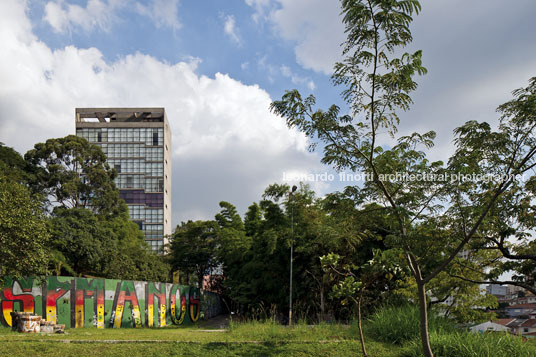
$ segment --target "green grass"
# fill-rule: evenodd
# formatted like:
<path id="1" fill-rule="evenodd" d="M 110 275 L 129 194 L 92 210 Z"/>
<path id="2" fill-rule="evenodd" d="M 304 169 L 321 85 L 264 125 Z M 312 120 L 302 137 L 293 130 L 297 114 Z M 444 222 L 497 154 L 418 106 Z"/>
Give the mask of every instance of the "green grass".
<path id="1" fill-rule="evenodd" d="M 30 354 L 52 356 L 174 356 L 293 356 L 347 356 L 356 355 L 360 347 L 355 343 L 320 344 L 316 343 L 304 344 L 289 343 L 269 344 L 254 344 L 248 343 L 234 344 L 212 343 L 196 344 L 180 343 L 148 344 L 144 343 L 134 344 L 113 344 L 93 343 L 89 346 L 85 344 L 58 344 L 38 342 L 34 343 L 14 343 L 2 344 L 3 351 L 8 352 L 10 356 L 20 356 Z M 386 347 L 373 348 L 375 356 L 398 356 Z"/>
<path id="2" fill-rule="evenodd" d="M 15 333 L 6 328 L 0 328 L 0 344 L 3 351 L 9 351 L 10 356 L 21 356 L 30 354 L 60 356 L 145 356 L 180 355 L 197 356 L 211 355 L 216 356 L 341 356 L 356 355 L 360 350 L 356 329 L 343 325 L 335 325 L 322 324 L 314 326 L 299 324 L 290 329 L 272 322 L 250 322 L 246 323 L 233 323 L 226 332 L 208 332 L 196 327 L 178 327 L 130 329 L 68 329 L 65 335 L 41 335 Z M 400 348 L 394 348 L 388 344 L 371 341 L 369 349 L 373 356 L 396 357 Z"/>
<path id="3" fill-rule="evenodd" d="M 395 307 L 389 306 L 375 312 L 365 324 L 364 328 L 368 334 L 378 340 L 395 344 L 402 344 L 408 341 L 419 338 L 420 334 L 420 326 L 419 311 L 416 306 L 408 306 Z M 458 331 L 455 325 L 452 321 L 435 315 L 432 312 L 429 316 L 429 331 L 446 334 Z"/>
<path id="4" fill-rule="evenodd" d="M 504 356 L 511 357 L 531 357 L 536 356 L 536 344 L 531 340 L 525 342 L 519 337 L 503 333 L 495 333 L 475 334 L 456 327 L 452 321 L 430 313 L 429 320 L 430 343 L 436 357 L 500 357 Z M 402 349 L 397 352 L 399 357 L 415 357 L 422 356 L 422 350 L 420 338 L 419 312 L 416 306 L 404 306 L 402 307 L 386 307 L 373 314 L 365 324 L 364 330 L 368 340 L 390 342 L 392 346 L 401 346 Z"/>
<path id="5" fill-rule="evenodd" d="M 514 357 L 531 357 L 536 356 L 536 345 L 531 341 L 523 342 L 520 337 L 509 335 L 505 333 L 491 332 L 481 334 L 469 333 L 463 332 L 445 333 L 431 333 L 430 339 L 432 349 L 437 357 L 472 357 L 476 356 L 489 357 L 503 356 Z M 419 341 L 414 340 L 409 343 L 407 348 L 402 354 L 403 357 L 413 357 L 421 356 L 422 349 Z"/>
<path id="6" fill-rule="evenodd" d="M 159 328 L 144 328 L 102 329 L 88 328 L 67 330 L 65 335 L 42 335 L 16 333 L 7 328 L 0 328 L 0 351 L 13 357 L 31 355 L 64 356 L 164 356 L 338 356 L 361 355 L 357 327 L 337 324 L 321 324 L 313 326 L 300 323 L 291 328 L 269 321 L 263 322 L 252 321 L 243 323 L 231 323 L 228 330 L 204 330 L 203 325 Z M 523 342 L 520 338 L 498 333 L 472 334 L 456 328 L 450 321 L 431 317 L 431 343 L 436 357 L 503 356 L 513 357 L 536 356 L 536 344 L 532 341 Z M 411 307 L 387 308 L 375 314 L 365 324 L 364 329 L 368 355 L 378 357 L 414 357 L 422 355 L 418 330 L 418 322 Z"/>

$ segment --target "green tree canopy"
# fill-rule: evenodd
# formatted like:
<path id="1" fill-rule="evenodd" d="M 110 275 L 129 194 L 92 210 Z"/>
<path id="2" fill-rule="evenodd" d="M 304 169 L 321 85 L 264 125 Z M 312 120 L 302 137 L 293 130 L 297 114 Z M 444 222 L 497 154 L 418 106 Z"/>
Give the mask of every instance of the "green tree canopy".
<path id="1" fill-rule="evenodd" d="M 28 151 L 25 156 L 30 174 L 30 186 L 34 192 L 42 194 L 48 207 L 62 206 L 66 208 L 81 207 L 86 207 L 100 214 L 117 214 L 119 208 L 118 192 L 113 181 L 117 174 L 114 169 L 110 168 L 106 162 L 106 157 L 99 146 L 91 144 L 85 139 L 74 135 L 70 135 L 64 138 L 50 139 L 43 143 L 36 144 L 33 149 Z"/>
<path id="2" fill-rule="evenodd" d="M 196 275 L 198 284 L 201 288 L 204 275 L 209 274 L 210 270 L 218 265 L 216 253 L 218 224 L 214 221 L 189 221 L 178 226 L 171 238 L 170 246 L 171 250 L 170 259 L 170 263 L 173 270 L 179 270 L 186 273 L 188 280 L 191 273 Z"/>
<path id="3" fill-rule="evenodd" d="M 394 145 L 389 144 L 395 136 L 398 126 L 398 110 L 408 110 L 412 102 L 410 94 L 418 86 L 412 77 L 427 72 L 421 63 L 421 52 L 403 53 L 403 48 L 411 42 L 412 38 L 409 28 L 413 15 L 419 12 L 420 6 L 417 0 L 342 0 L 342 11 L 347 37 L 343 50 L 344 60 L 336 65 L 333 80 L 336 85 L 343 86 L 343 96 L 351 110 L 350 115 L 340 115 L 340 108 L 334 105 L 325 111 L 316 108 L 316 97 L 303 98 L 296 90 L 286 92 L 281 101 L 272 102 L 271 109 L 285 118 L 289 127 L 296 127 L 309 136 L 323 143 L 323 162 L 332 165 L 339 170 L 362 171 L 372 178 L 361 188 L 355 187 L 357 205 L 374 202 L 382 206 L 390 217 L 387 237 L 389 245 L 403 250 L 417 288 L 421 323 L 421 340 L 425 356 L 433 356 L 428 337 L 427 285 L 448 267 L 462 250 L 484 233 L 487 228 L 489 215 L 497 207 L 501 197 L 515 185 L 512 175 L 525 173 L 535 166 L 536 144 L 534 140 L 534 99 L 530 93 L 533 86 L 514 92 L 517 98 L 498 108 L 503 115 L 498 131 L 492 132 L 488 123 L 469 122 L 455 131 L 456 152 L 447 165 L 429 160 L 424 150 L 433 146 L 434 132 L 399 137 Z M 493 180 L 475 182 L 454 179 L 461 174 L 480 173 L 501 174 Z"/>
<path id="4" fill-rule="evenodd" d="M 0 279 L 6 276 L 11 276 L 17 278 L 25 276 L 47 275 L 49 236 L 46 220 L 41 211 L 39 202 L 32 197 L 26 187 L 6 177 L 0 172 Z"/>

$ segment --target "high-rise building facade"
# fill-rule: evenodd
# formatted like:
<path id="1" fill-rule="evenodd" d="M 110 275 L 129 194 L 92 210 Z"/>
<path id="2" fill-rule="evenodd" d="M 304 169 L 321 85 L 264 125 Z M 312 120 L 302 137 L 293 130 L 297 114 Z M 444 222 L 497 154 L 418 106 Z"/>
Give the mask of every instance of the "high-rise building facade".
<path id="1" fill-rule="evenodd" d="M 147 242 L 153 250 L 162 251 L 167 235 L 171 233 L 171 136 L 166 114 L 164 108 L 76 108 L 75 115 L 76 135 L 85 138 L 91 143 L 99 145 L 107 156 L 107 161 L 111 168 L 115 168 L 118 174 L 115 183 L 119 190 L 120 197 L 127 203 L 131 219 L 136 222 L 144 234 Z"/>

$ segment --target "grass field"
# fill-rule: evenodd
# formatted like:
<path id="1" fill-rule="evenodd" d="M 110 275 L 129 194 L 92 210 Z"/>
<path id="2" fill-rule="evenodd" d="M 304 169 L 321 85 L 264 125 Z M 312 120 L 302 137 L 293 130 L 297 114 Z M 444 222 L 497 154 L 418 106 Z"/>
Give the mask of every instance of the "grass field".
<path id="1" fill-rule="evenodd" d="M 298 325 L 291 329 L 272 323 L 249 322 L 242 324 L 232 324 L 226 331 L 206 329 L 202 327 L 179 327 L 128 329 L 68 329 L 65 335 L 40 335 L 16 333 L 7 328 L 0 328 L 0 344 L 2 352 L 13 356 L 41 355 L 54 356 L 175 356 L 307 356 L 346 356 L 359 354 L 360 348 L 359 342 L 356 338 L 357 332 L 354 328 L 342 325 L 322 325 L 314 326 Z M 397 356 L 401 347 L 382 342 L 371 341 L 368 347 L 373 356 Z"/>
<path id="2" fill-rule="evenodd" d="M 70 329 L 63 335 L 22 334 L 13 332 L 7 328 L 0 328 L 0 355 L 19 356 L 37 355 L 52 356 L 238 356 L 362 356 L 356 326 L 333 324 L 321 324 L 313 326 L 298 324 L 291 328 L 271 322 L 253 322 L 231 323 L 227 329 L 211 329 L 204 323 L 194 326 L 134 329 L 130 328 L 97 330 L 93 328 Z M 430 327 L 432 347 L 437 357 L 471 357 L 488 356 L 529 357 L 536 356 L 536 344 L 532 341 L 523 341 L 519 338 L 501 333 L 471 334 L 456 327 L 452 321 L 432 317 Z M 417 310 L 413 307 L 384 308 L 371 316 L 364 325 L 368 354 L 375 357 L 415 357 L 422 356 L 418 333 Z"/>

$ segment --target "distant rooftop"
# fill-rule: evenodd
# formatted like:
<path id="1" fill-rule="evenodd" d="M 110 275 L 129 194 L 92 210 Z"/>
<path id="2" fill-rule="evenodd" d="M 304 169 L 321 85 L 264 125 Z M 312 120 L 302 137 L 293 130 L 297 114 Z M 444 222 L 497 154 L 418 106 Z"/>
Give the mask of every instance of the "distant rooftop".
<path id="1" fill-rule="evenodd" d="M 536 309 L 536 303 L 526 303 L 524 304 L 519 304 L 511 305 L 504 308 L 506 309 Z"/>
<path id="2" fill-rule="evenodd" d="M 156 122 L 165 122 L 165 108 L 76 108 L 76 122 Z"/>

